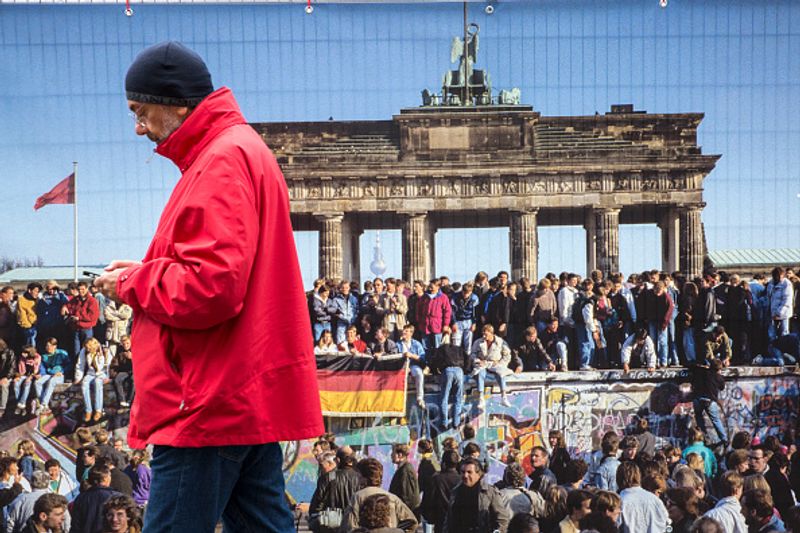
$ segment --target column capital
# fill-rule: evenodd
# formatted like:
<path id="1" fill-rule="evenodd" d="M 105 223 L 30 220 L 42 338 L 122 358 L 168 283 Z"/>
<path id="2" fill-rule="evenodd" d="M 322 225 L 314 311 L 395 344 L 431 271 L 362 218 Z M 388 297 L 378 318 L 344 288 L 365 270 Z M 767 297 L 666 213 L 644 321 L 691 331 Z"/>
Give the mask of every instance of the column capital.
<path id="1" fill-rule="evenodd" d="M 540 207 L 516 207 L 508 210 L 512 214 L 517 214 L 522 215 L 529 214 L 536 215 L 540 211 Z"/>
<path id="2" fill-rule="evenodd" d="M 421 218 L 425 218 L 428 216 L 428 212 L 422 211 L 424 212 L 414 211 L 397 211 L 397 215 L 404 217 L 408 219 Z"/>
<path id="3" fill-rule="evenodd" d="M 701 202 L 697 203 L 683 203 L 673 204 L 673 207 L 683 212 L 698 210 L 698 211 L 703 209 L 707 206 L 706 202 Z"/>
<path id="4" fill-rule="evenodd" d="M 608 214 L 612 215 L 617 214 L 621 211 L 622 207 L 597 207 L 592 209 L 595 214 Z"/>
<path id="5" fill-rule="evenodd" d="M 342 220 L 344 216 L 344 212 L 331 212 L 329 213 L 312 213 L 312 216 L 317 220 L 321 222 L 328 220 Z"/>

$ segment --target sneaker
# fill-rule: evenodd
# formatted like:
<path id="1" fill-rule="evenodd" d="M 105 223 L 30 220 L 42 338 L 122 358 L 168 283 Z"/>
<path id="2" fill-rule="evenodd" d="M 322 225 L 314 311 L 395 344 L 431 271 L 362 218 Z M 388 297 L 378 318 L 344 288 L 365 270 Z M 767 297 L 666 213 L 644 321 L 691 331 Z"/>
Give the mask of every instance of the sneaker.
<path id="1" fill-rule="evenodd" d="M 130 403 L 125 401 L 121 401 L 123 402 L 120 402 L 120 406 L 123 407 L 129 407 L 130 405 Z"/>
<path id="2" fill-rule="evenodd" d="M 93 415 L 93 419 L 95 422 L 99 421 L 102 417 L 102 412 L 100 411 L 95 411 Z"/>
<path id="3" fill-rule="evenodd" d="M 751 363 L 754 366 L 763 366 L 764 362 L 764 360 L 763 356 L 759 355 L 754 358 L 753 359 Z"/>
<path id="4" fill-rule="evenodd" d="M 500 404 L 506 407 L 511 407 L 511 404 L 506 394 L 503 394 L 502 397 Z"/>
<path id="5" fill-rule="evenodd" d="M 560 371 L 564 372 L 568 371 L 568 369 L 566 365 L 561 365 L 559 369 Z"/>
<path id="6" fill-rule="evenodd" d="M 18 403 L 15 410 L 15 414 L 18 415 L 24 414 L 25 409 L 25 405 L 20 403 Z"/>
<path id="7" fill-rule="evenodd" d="M 92 418 L 92 413 L 85 413 L 84 418 L 84 422 L 90 422 Z"/>
<path id="8" fill-rule="evenodd" d="M 593 367 L 589 366 L 584 366 L 579 368 L 580 371 L 594 371 L 595 369 Z"/>

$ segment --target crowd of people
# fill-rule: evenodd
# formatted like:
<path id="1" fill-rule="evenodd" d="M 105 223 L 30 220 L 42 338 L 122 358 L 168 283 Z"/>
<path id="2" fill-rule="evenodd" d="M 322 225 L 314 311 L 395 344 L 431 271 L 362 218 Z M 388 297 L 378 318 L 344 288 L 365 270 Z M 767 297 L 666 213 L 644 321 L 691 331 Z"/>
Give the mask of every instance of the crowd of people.
<path id="1" fill-rule="evenodd" d="M 318 358 L 344 354 L 377 357 L 402 355 L 410 360 L 410 373 L 416 383 L 418 403 L 424 408 L 423 390 L 424 374 L 442 374 L 442 388 L 461 397 L 465 376 L 473 376 L 481 392 L 487 377 L 498 382 L 505 405 L 506 378 L 516 372 L 547 371 L 645 368 L 651 371 L 661 367 L 705 365 L 717 359 L 725 367 L 732 365 L 780 366 L 795 363 L 800 353 L 798 318 L 800 280 L 793 270 L 775 267 L 769 279 L 760 274 L 749 280 L 710 268 L 694 279 L 655 270 L 625 277 L 618 272 L 605 277 L 597 270 L 585 279 L 574 273 L 548 274 L 535 286 L 527 279 L 512 281 L 504 270 L 491 279 L 484 271 L 462 284 L 445 277 L 410 283 L 393 278 L 368 280 L 360 293 L 358 284 L 343 280 L 317 280 L 307 296 Z"/>
<path id="2" fill-rule="evenodd" d="M 617 533 L 761 533 L 800 532 L 800 509 L 795 496 L 800 493 L 800 454 L 773 435 L 761 441 L 742 431 L 734 435 L 729 447 L 715 449 L 706 446 L 703 431 L 693 428 L 683 449 L 673 444 L 661 447 L 642 417 L 626 436 L 610 431 L 604 434 L 599 448 L 583 459 L 570 455 L 562 431 L 550 430 L 547 446 L 534 446 L 526 455 L 511 447 L 502 456 L 502 479 L 489 484 L 487 453 L 475 439 L 475 429 L 465 424 L 459 443 L 454 436 L 443 439 L 438 460 L 430 440 L 418 440 L 416 468 L 409 463 L 409 445 L 394 444 L 391 459 L 396 468 L 387 489 L 383 489 L 383 464 L 374 457 L 359 457 L 350 446 L 337 447 L 331 435 L 316 442 L 313 450 L 319 465 L 319 478 L 309 506 L 308 523 L 314 533 L 378 532 L 389 533 L 414 533 L 421 524 L 424 532 L 447 533 Z"/>
<path id="3" fill-rule="evenodd" d="M 19 441 L 15 456 L 5 452 L 0 453 L 0 505 L 4 509 L 0 518 L 0 532 L 6 533 L 142 533 L 142 516 L 148 502 L 151 476 L 144 451 L 135 450 L 129 455 L 125 452 L 123 439 L 112 439 L 104 428 L 91 433 L 88 428 L 80 428 L 76 433 L 78 448 L 76 468 L 77 480 L 65 472 L 58 460 L 52 458 L 43 463 L 36 457 L 34 444 L 29 440 Z"/>
<path id="4" fill-rule="evenodd" d="M 9 407 L 10 391 L 14 393 L 14 415 L 49 413 L 52 395 L 57 385 L 68 383 L 81 387 L 84 403 L 84 422 L 99 422 L 104 412 L 103 385 L 112 382 L 119 408 L 124 409 L 130 406 L 134 393 L 130 331 L 132 310 L 130 306 L 108 299 L 85 282 L 71 283 L 63 292 L 57 282 L 51 280 L 44 284 L 30 283 L 22 294 L 17 294 L 12 286 L 0 287 L 0 418 Z"/>

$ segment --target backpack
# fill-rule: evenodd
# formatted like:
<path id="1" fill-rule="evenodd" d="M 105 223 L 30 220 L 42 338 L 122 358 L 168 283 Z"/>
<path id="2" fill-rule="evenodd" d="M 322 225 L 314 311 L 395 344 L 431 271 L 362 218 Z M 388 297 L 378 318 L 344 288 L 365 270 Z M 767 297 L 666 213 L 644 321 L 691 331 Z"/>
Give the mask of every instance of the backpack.
<path id="1" fill-rule="evenodd" d="M 582 310 L 592 299 L 586 297 L 582 294 L 579 294 L 576 298 L 572 308 L 572 318 L 575 324 L 585 324 L 583 315 Z"/>

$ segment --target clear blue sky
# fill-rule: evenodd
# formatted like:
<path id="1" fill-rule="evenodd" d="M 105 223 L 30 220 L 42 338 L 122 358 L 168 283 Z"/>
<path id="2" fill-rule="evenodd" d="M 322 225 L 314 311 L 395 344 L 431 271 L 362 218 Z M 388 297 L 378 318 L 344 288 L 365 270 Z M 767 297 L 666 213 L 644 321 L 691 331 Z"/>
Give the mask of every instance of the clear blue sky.
<path id="1" fill-rule="evenodd" d="M 48 265 L 72 263 L 71 206 L 49 206 L 34 213 L 33 201 L 70 172 L 73 159 L 80 162 L 81 263 L 102 263 L 117 257 L 140 257 L 146 249 L 164 202 L 178 177 L 177 169 L 157 156 L 150 159 L 151 144 L 135 136 L 126 112 L 122 81 L 128 64 L 142 47 L 167 39 L 182 40 L 206 58 L 216 84 L 232 87 L 249 121 L 352 119 L 387 119 L 401 108 L 418 104 L 420 89 L 437 87 L 449 63 L 449 41 L 461 28 L 461 4 L 319 5 L 311 17 L 298 5 L 138 6 L 133 18 L 124 17 L 121 6 L 0 6 L 0 158 L 4 199 L 0 215 L 0 255 L 43 258 Z M 523 100 L 545 115 L 576 115 L 607 111 L 612 104 L 629 102 L 649 112 L 705 112 L 699 136 L 704 152 L 724 155 L 706 182 L 705 228 L 710 248 L 800 247 L 800 1 L 672 1 L 662 10 L 656 0 L 500 2 L 494 15 L 484 15 L 481 5 L 471 4 L 471 20 L 481 24 L 479 66 L 490 71 L 495 89 L 521 87 Z M 463 280 L 479 269 L 493 271 L 508 267 L 507 229 L 440 231 L 437 237 L 437 273 Z M 540 229 L 540 272 L 584 269 L 583 231 L 578 227 Z M 660 265 L 659 234 L 654 226 L 621 228 L 621 267 L 626 272 Z M 296 235 L 306 282 L 317 274 L 316 234 Z M 400 274 L 400 239 L 398 231 L 381 233 L 390 274 Z M 362 266 L 366 274 L 376 234 L 367 231 L 362 241 Z"/>

